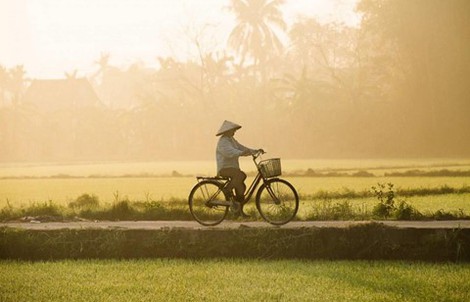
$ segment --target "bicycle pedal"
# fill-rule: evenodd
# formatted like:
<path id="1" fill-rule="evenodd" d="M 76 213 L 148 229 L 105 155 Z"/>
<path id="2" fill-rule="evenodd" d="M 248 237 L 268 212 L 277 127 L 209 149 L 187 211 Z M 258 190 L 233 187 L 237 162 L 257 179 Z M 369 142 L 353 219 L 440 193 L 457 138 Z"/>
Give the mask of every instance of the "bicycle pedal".
<path id="1" fill-rule="evenodd" d="M 236 202 L 232 202 L 230 207 L 232 212 L 235 213 L 239 213 L 241 209 L 241 207 L 240 203 Z"/>

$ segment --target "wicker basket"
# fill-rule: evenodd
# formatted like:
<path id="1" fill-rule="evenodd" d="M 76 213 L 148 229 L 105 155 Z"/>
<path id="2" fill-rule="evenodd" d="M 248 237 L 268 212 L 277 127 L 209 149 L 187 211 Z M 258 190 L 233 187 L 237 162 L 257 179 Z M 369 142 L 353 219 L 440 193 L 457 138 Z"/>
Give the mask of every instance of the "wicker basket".
<path id="1" fill-rule="evenodd" d="M 272 159 L 264 160 L 259 163 L 259 168 L 261 173 L 264 178 L 268 178 L 277 176 L 281 175 L 281 163 L 280 158 L 274 158 Z"/>

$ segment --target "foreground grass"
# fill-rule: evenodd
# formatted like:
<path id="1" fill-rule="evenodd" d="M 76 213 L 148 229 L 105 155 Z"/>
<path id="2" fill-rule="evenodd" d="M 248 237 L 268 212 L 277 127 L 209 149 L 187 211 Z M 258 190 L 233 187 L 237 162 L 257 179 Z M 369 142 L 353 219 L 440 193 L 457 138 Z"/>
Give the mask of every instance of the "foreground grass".
<path id="1" fill-rule="evenodd" d="M 135 260 L 133 261 L 68 261 L 31 263 L 6 261 L 0 262 L 0 301 L 158 301 L 468 301 L 470 297 L 470 264 L 443 264 L 396 262 L 318 262 L 296 261 L 218 260 L 190 261 L 186 260 Z"/>

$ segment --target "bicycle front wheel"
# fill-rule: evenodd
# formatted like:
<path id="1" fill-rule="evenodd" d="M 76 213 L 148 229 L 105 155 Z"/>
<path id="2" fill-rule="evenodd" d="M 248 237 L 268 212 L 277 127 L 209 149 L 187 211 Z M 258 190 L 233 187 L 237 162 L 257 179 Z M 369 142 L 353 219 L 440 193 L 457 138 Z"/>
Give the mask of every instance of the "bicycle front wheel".
<path id="1" fill-rule="evenodd" d="M 221 190 L 221 186 L 219 183 L 210 181 L 202 181 L 195 185 L 190 194 L 188 201 L 191 214 L 196 221 L 205 226 L 213 226 L 218 224 L 224 220 L 228 212 L 230 203 L 224 194 Z"/>
<path id="2" fill-rule="evenodd" d="M 256 205 L 259 212 L 263 219 L 274 225 L 282 225 L 292 220 L 295 216 L 299 207 L 299 200 L 298 195 L 294 187 L 288 182 L 281 179 L 275 178 L 269 180 L 263 184 L 257 192 L 256 201 Z"/>

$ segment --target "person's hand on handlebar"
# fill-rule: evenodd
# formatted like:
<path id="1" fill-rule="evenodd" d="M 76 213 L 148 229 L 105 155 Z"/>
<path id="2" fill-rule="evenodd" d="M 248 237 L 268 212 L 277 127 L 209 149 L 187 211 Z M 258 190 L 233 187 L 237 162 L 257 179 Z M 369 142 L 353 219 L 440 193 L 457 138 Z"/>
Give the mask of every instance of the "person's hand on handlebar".
<path id="1" fill-rule="evenodd" d="M 252 156 L 257 157 L 265 153 L 267 153 L 262 149 L 257 149 L 259 150 L 254 150 L 251 154 Z"/>
<path id="2" fill-rule="evenodd" d="M 259 157 L 258 156 L 265 153 L 266 152 L 262 149 L 257 149 L 259 150 L 247 150 L 244 152 L 243 152 L 242 156 L 246 156 L 251 155 L 255 157 Z"/>

